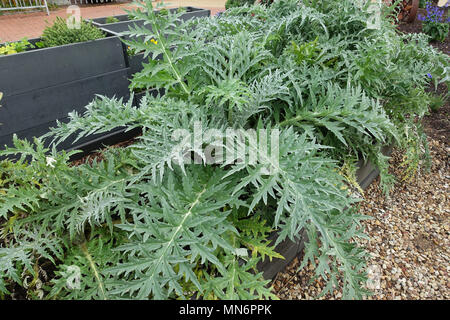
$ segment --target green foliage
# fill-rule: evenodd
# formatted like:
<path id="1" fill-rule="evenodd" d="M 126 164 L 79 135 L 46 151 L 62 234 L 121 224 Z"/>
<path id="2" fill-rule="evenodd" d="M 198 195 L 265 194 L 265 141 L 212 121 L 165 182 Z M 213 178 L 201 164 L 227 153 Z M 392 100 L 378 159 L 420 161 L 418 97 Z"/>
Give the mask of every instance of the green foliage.
<path id="1" fill-rule="evenodd" d="M 24 38 L 17 42 L 7 43 L 0 46 L 0 55 L 9 55 L 21 52 L 34 48 L 34 44 L 33 46 L 30 42 L 28 42 L 27 38 Z"/>
<path id="2" fill-rule="evenodd" d="M 227 0 L 225 4 L 225 9 L 230 9 L 230 8 L 243 6 L 245 5 L 250 6 L 254 4 L 255 0 Z"/>
<path id="3" fill-rule="evenodd" d="M 427 21 L 423 23 L 422 28 L 423 32 L 430 36 L 431 39 L 443 42 L 447 38 L 450 28 L 450 23 L 446 22 L 439 22 Z"/>
<path id="4" fill-rule="evenodd" d="M 167 15 L 169 14 L 169 10 L 165 8 L 163 8 L 157 12 L 159 13 L 157 14 L 162 15 Z"/>
<path id="5" fill-rule="evenodd" d="M 274 2 L 274 0 L 260 0 L 260 2 L 262 5 L 269 6 L 273 4 Z"/>
<path id="6" fill-rule="evenodd" d="M 105 37 L 105 33 L 91 24 L 83 20 L 79 23 L 81 24 L 80 28 L 69 28 L 69 27 L 64 19 L 60 17 L 57 17 L 53 25 L 45 28 L 41 37 L 40 47 L 51 47 L 74 43 L 83 42 L 91 40 L 99 39 Z"/>
<path id="7" fill-rule="evenodd" d="M 358 201 L 347 185 L 354 185 L 357 159 L 370 160 L 379 167 L 386 192 L 394 181 L 388 173 L 388 158 L 381 152 L 384 145 L 394 143 L 405 149 L 405 174 L 409 179 L 428 162 L 426 141 L 419 122 L 433 100 L 425 91 L 431 74 L 436 84 L 448 80 L 449 58 L 428 46 L 428 38 L 424 35 L 402 36 L 384 16 L 379 30 L 366 28 L 368 12 L 349 1 L 314 1 L 278 0 L 268 7 L 260 5 L 231 8 L 219 17 L 182 22 L 178 13 L 156 14 L 149 0 L 129 14 L 146 22 L 146 28 L 132 27 L 128 33 L 130 50 L 144 53 L 148 59 L 142 71 L 134 76 L 132 87 L 164 89 L 163 97 L 144 96 L 137 107 L 118 98 L 98 97 L 87 106 L 84 114 L 70 113 L 68 122 L 60 123 L 47 134 L 33 143 L 15 139 L 15 147 L 0 151 L 0 156 L 19 157 L 18 161 L 2 161 L 0 168 L 0 218 L 2 233 L 0 240 L 0 290 L 6 294 L 16 286 L 23 286 L 29 298 L 66 299 L 276 299 L 256 266 L 261 260 L 282 258 L 268 238 L 270 233 L 277 231 L 275 242 L 296 238 L 303 229 L 308 234 L 302 268 L 309 262 L 316 266 L 316 275 L 327 283 L 324 293 L 341 287 L 346 300 L 366 296 L 365 251 L 356 245 L 356 238 L 365 237 L 360 222 L 368 217 L 358 215 L 351 207 Z M 135 144 L 124 148 L 106 149 L 98 159 L 75 166 L 68 165 L 71 154 L 56 152 L 54 147 L 72 135 L 79 139 L 92 134 L 107 132 L 118 127 L 143 129 Z M 208 162 L 207 147 L 227 148 L 226 140 L 211 133 L 231 129 L 236 146 L 261 157 L 259 162 L 244 161 L 235 153 L 227 153 L 223 163 Z M 268 136 L 252 136 L 252 132 L 263 129 L 278 133 L 278 147 L 269 142 L 277 157 L 268 156 L 259 147 Z M 200 146 L 193 141 L 198 122 L 204 132 Z M 52 277 L 45 277 L 43 271 L 48 264 L 57 269 Z M 51 144 L 51 148 L 45 148 L 42 139 Z"/>
<path id="8" fill-rule="evenodd" d="M 95 231 L 89 235 L 88 239 L 80 239 L 69 248 L 65 253 L 64 260 L 64 264 L 58 265 L 58 269 L 55 273 L 56 275 L 49 284 L 51 288 L 47 299 L 100 299 L 105 300 L 109 298 L 107 291 L 110 287 L 110 278 L 104 271 L 106 268 L 118 263 L 120 260 L 120 256 L 118 252 L 113 250 L 116 243 L 124 240 L 122 233 L 117 232 L 113 235 L 103 231 Z"/>
<path id="9" fill-rule="evenodd" d="M 308 42 L 301 45 L 300 46 L 293 41 L 292 42 L 292 46 L 290 49 L 289 53 L 293 55 L 296 63 L 300 65 L 304 61 L 313 65 L 320 51 L 317 47 L 318 36 L 314 41 Z"/>
<path id="10" fill-rule="evenodd" d="M 120 22 L 120 20 L 113 16 L 109 16 L 111 17 L 107 17 L 105 20 L 106 23 L 108 24 L 113 23 Z"/>
<path id="11" fill-rule="evenodd" d="M 432 111 L 436 111 L 444 105 L 449 98 L 449 94 L 448 93 L 446 94 L 436 95 L 432 95 L 431 98 L 430 104 L 430 108 Z M 1 97 L 0 95 L 0 99 L 1 101 Z"/>

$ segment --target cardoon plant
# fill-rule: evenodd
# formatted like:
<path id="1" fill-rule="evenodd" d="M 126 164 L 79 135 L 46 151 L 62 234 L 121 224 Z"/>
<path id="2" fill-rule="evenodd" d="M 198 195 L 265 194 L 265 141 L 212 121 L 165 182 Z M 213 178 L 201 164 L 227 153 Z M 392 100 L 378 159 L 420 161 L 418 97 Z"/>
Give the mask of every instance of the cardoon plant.
<path id="1" fill-rule="evenodd" d="M 426 16 L 420 15 L 417 18 L 423 22 L 423 27 L 422 25 L 423 32 L 430 36 L 432 40 L 438 40 L 442 42 L 446 39 L 449 31 L 450 21 L 449 17 L 446 17 L 444 8 L 442 8 L 435 6 L 430 2 L 426 2 Z M 448 7 L 448 2 L 444 7 Z"/>

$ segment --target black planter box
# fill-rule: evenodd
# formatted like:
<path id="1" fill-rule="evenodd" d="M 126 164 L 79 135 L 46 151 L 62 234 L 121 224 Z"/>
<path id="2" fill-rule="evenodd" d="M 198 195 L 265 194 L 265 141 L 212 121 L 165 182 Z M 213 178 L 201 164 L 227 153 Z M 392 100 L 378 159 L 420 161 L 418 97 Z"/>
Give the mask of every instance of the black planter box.
<path id="1" fill-rule="evenodd" d="M 48 48 L 36 49 L 12 55 L 0 56 L 0 90 L 3 94 L 3 98 L 0 103 L 0 150 L 6 145 L 10 146 L 12 142 L 12 137 L 15 132 L 19 137 L 30 140 L 34 137 L 45 134 L 51 126 L 55 126 L 57 120 L 66 121 L 68 113 L 74 110 L 82 113 L 86 105 L 93 100 L 96 94 L 128 98 L 129 94 L 128 70 L 121 41 L 118 37 L 107 37 L 102 39 Z M 70 140 L 59 146 L 60 149 L 67 149 L 75 146 Z M 85 139 L 76 144 L 82 144 L 90 139 Z M 35 42 L 40 39 L 33 39 L 29 42 Z"/>
<path id="2" fill-rule="evenodd" d="M 140 53 L 135 55 L 131 56 L 127 54 L 128 55 L 126 55 L 129 68 L 129 77 L 131 78 L 134 73 L 140 72 L 143 68 L 143 63 L 147 62 L 148 58 L 144 58 L 144 53 Z"/>

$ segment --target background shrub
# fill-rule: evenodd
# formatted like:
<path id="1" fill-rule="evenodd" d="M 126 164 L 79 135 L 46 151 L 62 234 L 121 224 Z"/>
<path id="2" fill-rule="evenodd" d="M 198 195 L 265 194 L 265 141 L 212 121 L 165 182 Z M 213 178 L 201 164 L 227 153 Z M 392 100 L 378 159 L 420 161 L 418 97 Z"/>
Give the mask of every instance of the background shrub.
<path id="1" fill-rule="evenodd" d="M 231 8 L 236 7 L 247 5 L 251 6 L 252 5 L 254 4 L 255 0 L 227 0 L 225 4 L 225 8 L 227 9 Z"/>
<path id="2" fill-rule="evenodd" d="M 40 47 L 51 47 L 74 43 L 83 42 L 91 40 L 99 39 L 105 37 L 105 33 L 91 24 L 83 20 L 80 28 L 69 28 L 65 20 L 58 16 L 53 25 L 45 28 L 41 37 Z"/>

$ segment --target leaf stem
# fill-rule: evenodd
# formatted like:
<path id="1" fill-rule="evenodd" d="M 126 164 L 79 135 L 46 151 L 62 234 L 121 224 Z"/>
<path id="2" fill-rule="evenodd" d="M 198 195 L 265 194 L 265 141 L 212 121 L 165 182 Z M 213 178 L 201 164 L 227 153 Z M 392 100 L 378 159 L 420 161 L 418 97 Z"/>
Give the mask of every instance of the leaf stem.
<path id="1" fill-rule="evenodd" d="M 94 275 L 97 281 L 103 300 L 107 300 L 107 299 L 104 288 L 103 282 L 100 277 L 96 267 L 95 262 L 90 254 L 86 245 L 86 242 L 83 242 L 80 246 L 81 249 L 85 256 L 89 262 L 90 266 L 94 273 Z"/>

